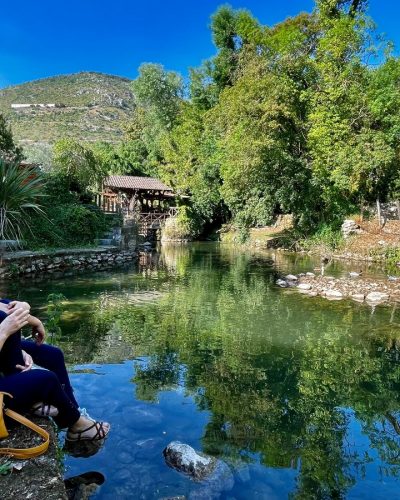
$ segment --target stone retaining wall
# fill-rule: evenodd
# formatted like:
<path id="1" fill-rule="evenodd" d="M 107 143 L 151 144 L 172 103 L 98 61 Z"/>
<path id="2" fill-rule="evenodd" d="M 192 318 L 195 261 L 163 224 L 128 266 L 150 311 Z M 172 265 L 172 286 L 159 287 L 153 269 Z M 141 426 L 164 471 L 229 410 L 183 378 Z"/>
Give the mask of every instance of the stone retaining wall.
<path id="1" fill-rule="evenodd" d="M 137 252 L 133 250 L 121 250 L 118 248 L 100 248 L 76 249 L 63 249 L 51 252 L 32 252 L 24 251 L 4 253 L 0 268 L 0 278 L 8 278 L 16 276 L 33 276 L 42 275 L 45 273 L 51 274 L 71 269 L 90 269 L 97 270 L 109 268 L 117 264 L 136 260 L 137 256 Z"/>

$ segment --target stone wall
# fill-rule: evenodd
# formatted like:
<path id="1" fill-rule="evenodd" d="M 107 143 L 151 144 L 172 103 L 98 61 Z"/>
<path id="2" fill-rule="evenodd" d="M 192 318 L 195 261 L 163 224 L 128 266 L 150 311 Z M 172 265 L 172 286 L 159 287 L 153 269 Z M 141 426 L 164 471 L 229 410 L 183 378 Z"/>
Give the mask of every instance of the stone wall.
<path id="1" fill-rule="evenodd" d="M 383 220 L 399 220 L 399 213 L 397 203 L 394 201 L 386 203 L 381 203 L 381 216 Z M 368 211 L 372 216 L 377 217 L 377 208 L 376 204 L 369 207 L 368 206 Z"/>
<path id="2" fill-rule="evenodd" d="M 31 252 L 27 251 L 11 252 L 3 254 L 0 269 L 0 278 L 8 278 L 16 276 L 34 276 L 46 274 L 52 274 L 71 269 L 88 269 L 97 270 L 106 269 L 118 264 L 138 259 L 136 250 L 121 250 L 118 248 L 100 248 L 76 249 L 63 249 L 50 252 Z"/>

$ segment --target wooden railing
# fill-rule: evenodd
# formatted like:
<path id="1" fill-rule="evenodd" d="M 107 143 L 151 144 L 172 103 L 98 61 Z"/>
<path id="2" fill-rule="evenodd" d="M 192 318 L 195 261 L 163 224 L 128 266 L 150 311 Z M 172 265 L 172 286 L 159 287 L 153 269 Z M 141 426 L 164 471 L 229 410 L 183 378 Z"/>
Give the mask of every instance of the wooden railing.
<path id="1" fill-rule="evenodd" d="M 121 205 L 116 197 L 105 196 L 102 194 L 99 194 L 95 195 L 95 202 L 96 204 L 103 212 L 108 213 L 121 213 L 122 209 Z"/>

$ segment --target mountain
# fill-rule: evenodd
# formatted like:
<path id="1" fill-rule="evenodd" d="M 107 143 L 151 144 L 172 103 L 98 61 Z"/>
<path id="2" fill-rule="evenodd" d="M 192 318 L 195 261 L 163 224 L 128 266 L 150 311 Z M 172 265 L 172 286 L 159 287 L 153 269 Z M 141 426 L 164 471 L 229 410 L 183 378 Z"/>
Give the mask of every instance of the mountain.
<path id="1" fill-rule="evenodd" d="M 63 137 L 71 137 L 84 141 L 97 141 L 102 140 L 116 142 L 121 138 L 122 134 L 121 126 L 131 115 L 134 105 L 134 98 L 131 88 L 131 82 L 128 78 L 93 72 L 83 72 L 75 74 L 55 76 L 5 88 L 0 90 L 0 112 L 6 116 L 12 128 L 14 138 L 27 149 L 37 144 L 45 145 L 50 144 Z M 31 106 L 15 106 L 28 104 Z"/>

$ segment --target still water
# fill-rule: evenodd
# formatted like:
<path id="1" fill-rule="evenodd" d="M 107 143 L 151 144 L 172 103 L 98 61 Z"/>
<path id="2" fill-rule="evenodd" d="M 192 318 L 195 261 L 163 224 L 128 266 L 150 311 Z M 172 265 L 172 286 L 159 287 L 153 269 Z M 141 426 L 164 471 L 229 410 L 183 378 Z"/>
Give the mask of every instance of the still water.
<path id="1" fill-rule="evenodd" d="M 281 273 L 309 271 L 319 263 L 307 257 L 247 253 L 213 243 L 162 248 L 161 254 L 142 258 L 141 264 L 109 272 L 83 274 L 39 282 L 27 281 L 7 285 L 7 295 L 30 301 L 37 315 L 46 317 L 47 296 L 51 293 L 63 293 L 62 333 L 52 340 L 64 349 L 78 399 L 94 417 L 110 421 L 113 429 L 102 450 L 87 458 L 65 455 L 66 477 L 94 469 L 104 474 L 107 480 L 91 498 L 102 499 L 131 498 L 156 499 L 178 495 L 190 498 L 253 499 L 371 498 L 378 499 L 400 498 L 400 312 L 394 307 L 372 307 L 347 301 L 331 302 L 278 288 L 274 282 Z M 179 440 L 227 462 L 233 477 L 204 487 L 164 465 L 162 450 L 172 440 Z M 337 276 L 351 269 L 335 263 L 328 272 Z M 384 274 L 380 269 L 364 270 L 364 274 Z"/>

